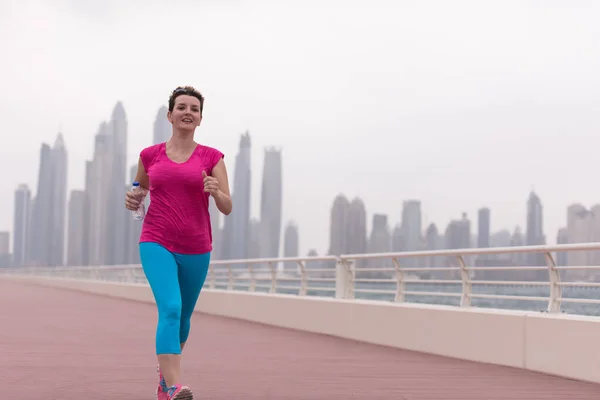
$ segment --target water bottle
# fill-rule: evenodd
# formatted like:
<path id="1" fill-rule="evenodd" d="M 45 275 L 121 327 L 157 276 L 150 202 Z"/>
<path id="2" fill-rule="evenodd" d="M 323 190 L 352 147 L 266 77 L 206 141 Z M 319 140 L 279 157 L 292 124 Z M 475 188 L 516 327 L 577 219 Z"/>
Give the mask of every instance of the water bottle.
<path id="1" fill-rule="evenodd" d="M 132 191 L 140 200 L 140 205 L 138 209 L 132 212 L 133 219 L 138 221 L 143 220 L 143 219 L 145 215 L 145 207 L 144 200 L 145 196 L 144 189 L 139 186 L 139 182 L 135 181 L 137 182 L 133 182 Z"/>

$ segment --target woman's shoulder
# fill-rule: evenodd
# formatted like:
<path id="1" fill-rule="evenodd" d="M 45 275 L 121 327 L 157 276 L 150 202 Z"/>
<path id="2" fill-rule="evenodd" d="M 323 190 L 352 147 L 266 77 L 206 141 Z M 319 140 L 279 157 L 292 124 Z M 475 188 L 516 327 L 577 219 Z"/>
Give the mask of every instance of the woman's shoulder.
<path id="1" fill-rule="evenodd" d="M 200 144 L 198 146 L 199 150 L 197 154 L 199 155 L 202 160 L 210 166 L 210 170 L 222 159 L 224 158 L 224 154 L 219 150 L 213 147 Z"/>
<path id="2" fill-rule="evenodd" d="M 199 153 L 203 155 L 204 156 L 221 158 L 225 155 L 219 150 L 217 148 L 201 144 L 197 144 L 200 151 Z"/>
<path id="3" fill-rule="evenodd" d="M 165 143 L 160 143 L 153 145 L 149 146 L 142 149 L 140 153 L 140 157 L 146 169 L 150 166 L 159 154 Z"/>

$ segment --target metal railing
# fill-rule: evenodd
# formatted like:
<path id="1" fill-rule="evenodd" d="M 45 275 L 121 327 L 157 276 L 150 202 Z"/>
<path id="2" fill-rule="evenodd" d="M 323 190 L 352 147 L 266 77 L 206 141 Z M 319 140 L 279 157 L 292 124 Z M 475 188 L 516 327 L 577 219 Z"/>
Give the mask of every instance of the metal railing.
<path id="1" fill-rule="evenodd" d="M 557 266 L 553 252 L 600 252 L 600 242 L 549 246 L 535 246 L 365 254 L 349 254 L 337 256 L 235 260 L 218 260 L 211 263 L 205 287 L 214 289 L 308 296 L 321 296 L 345 299 L 360 299 L 452 305 L 462 307 L 484 307 L 542 311 L 553 313 L 565 312 L 588 315 L 600 315 L 600 266 Z M 0 269 L 0 274 L 23 275 L 115 282 L 148 285 L 140 265 L 57 267 L 25 267 Z M 472 265 L 474 257 L 527 254 L 543 254 L 546 265 L 528 266 L 480 266 Z M 587 281 L 569 281 L 564 277 L 576 270 L 591 272 L 593 276 Z M 405 266 L 408 261 L 441 259 L 439 263 L 420 262 L 418 267 Z M 491 279 L 485 277 L 492 270 L 503 274 L 501 278 Z"/>

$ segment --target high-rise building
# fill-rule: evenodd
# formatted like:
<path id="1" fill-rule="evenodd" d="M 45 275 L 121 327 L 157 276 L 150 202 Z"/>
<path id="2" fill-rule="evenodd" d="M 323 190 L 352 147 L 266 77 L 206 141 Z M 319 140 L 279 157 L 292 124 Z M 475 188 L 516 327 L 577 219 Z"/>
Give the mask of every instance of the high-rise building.
<path id="1" fill-rule="evenodd" d="M 32 264 L 47 266 L 50 262 L 51 234 L 51 222 L 52 174 L 52 157 L 50 145 L 42 143 L 40 151 L 40 156 L 37 187 L 35 202 L 32 209 L 32 217 L 30 226 L 31 230 L 29 251 Z"/>
<path id="2" fill-rule="evenodd" d="M 347 232 L 349 208 L 350 204 L 346 196 L 342 194 L 340 194 L 335 197 L 331 210 L 330 223 L 330 238 L 329 255 L 339 255 L 348 253 L 347 250 Z"/>
<path id="3" fill-rule="evenodd" d="M 245 258 L 250 259 L 256 259 L 260 258 L 260 222 L 258 219 L 252 218 L 249 224 L 249 233 L 247 242 L 247 248 Z"/>
<path id="4" fill-rule="evenodd" d="M 85 191 L 81 190 L 72 190 L 70 194 L 68 220 L 68 235 L 67 258 L 67 265 L 72 266 L 79 266 L 84 265 L 84 253 L 85 241 L 84 243 L 85 217 L 86 213 L 85 210 L 86 198 Z"/>
<path id="5" fill-rule="evenodd" d="M 348 207 L 346 231 L 346 247 L 345 252 L 353 254 L 362 254 L 367 252 L 367 237 L 366 210 L 363 200 L 357 197 L 352 200 Z"/>
<path id="6" fill-rule="evenodd" d="M 477 248 L 485 248 L 490 247 L 490 209 L 485 207 L 478 210 L 478 225 Z"/>
<path id="7" fill-rule="evenodd" d="M 279 254 L 282 223 L 281 219 L 282 209 L 282 157 L 281 150 L 273 148 L 265 149 L 263 168 L 263 175 L 261 196 L 260 217 L 260 254 L 261 258 L 278 258 Z"/>
<path id="8" fill-rule="evenodd" d="M 462 249 L 471 247 L 471 230 L 470 228 L 471 224 L 465 212 L 460 220 L 452 220 L 448 225 L 445 232 L 445 247 L 448 249 Z M 460 266 L 455 256 L 446 257 L 446 265 L 454 267 Z M 453 270 L 450 274 L 451 277 L 456 277 L 460 274 Z M 465 257 L 465 262 L 470 263 L 469 259 Z"/>
<path id="9" fill-rule="evenodd" d="M 30 258 L 33 264 L 49 266 L 64 266 L 65 248 L 67 193 L 67 165 L 68 161 L 66 148 L 62 134 L 58 133 L 53 148 L 43 142 L 41 149 L 36 200 L 32 210 L 30 244 Z"/>
<path id="10" fill-rule="evenodd" d="M 222 244 L 222 259 L 246 259 L 249 246 L 248 240 L 250 237 L 250 210 L 251 188 L 251 140 L 249 132 L 244 133 L 246 134 L 241 135 L 239 149 L 236 159 L 232 194 L 233 212 L 229 215 L 225 217 L 224 230 Z"/>
<path id="11" fill-rule="evenodd" d="M 130 214 L 126 217 L 126 235 L 127 239 L 126 246 L 126 257 L 125 264 L 140 264 L 139 250 L 139 246 L 138 246 L 142 228 L 143 220 L 141 221 L 134 220 Z M 130 167 L 129 176 L 131 182 L 133 182 L 137 173 L 138 164 L 135 164 Z M 150 195 L 148 194 L 145 199 L 144 203 L 147 211 L 150 203 Z M 130 190 L 132 185 L 127 185 L 126 190 Z"/>
<path id="12" fill-rule="evenodd" d="M 442 249 L 443 245 L 443 240 L 440 236 L 437 227 L 433 222 L 426 229 L 424 244 L 426 251 L 433 251 Z M 434 268 L 442 267 L 444 262 L 443 257 L 437 256 L 431 256 L 423 258 L 423 267 Z M 434 270 L 425 272 L 428 276 L 437 275 Z M 402 262 L 402 259 L 399 261 Z"/>
<path id="13" fill-rule="evenodd" d="M 95 183 L 93 181 L 94 165 L 93 161 L 86 160 L 85 165 L 85 177 L 84 200 L 84 210 L 87 210 L 84 214 L 82 240 L 83 244 L 82 257 L 82 265 L 90 265 L 90 230 L 91 216 L 89 211 L 91 210 L 92 200 L 90 196 L 91 188 Z"/>
<path id="14" fill-rule="evenodd" d="M 490 247 L 490 209 L 485 207 L 478 209 L 478 227 L 475 247 L 480 248 L 486 248 Z M 485 254 L 480 255 L 476 256 L 476 265 L 483 267 L 489 264 L 491 265 L 492 261 L 495 257 L 495 255 Z M 480 276 L 485 276 L 485 270 L 478 271 L 483 272 Z"/>
<path id="15" fill-rule="evenodd" d="M 27 228 L 28 233 L 27 236 L 27 255 L 26 257 L 27 261 L 27 265 L 34 265 L 38 264 L 35 255 L 35 249 L 36 249 L 34 240 L 37 234 L 36 230 L 40 226 L 35 224 L 35 213 L 37 200 L 36 202 L 36 196 L 32 197 L 28 223 Z"/>
<path id="16" fill-rule="evenodd" d="M 402 220 L 401 224 L 403 233 L 403 237 L 406 251 L 418 251 L 421 249 L 422 237 L 422 227 L 421 202 L 417 200 L 407 200 L 403 202 L 402 216 Z M 403 260 L 406 266 L 411 267 L 420 267 L 423 261 L 421 258 L 416 257 L 412 258 L 407 258 Z"/>
<path id="17" fill-rule="evenodd" d="M 50 235 L 51 239 L 50 256 L 49 266 L 64 266 L 66 249 L 67 202 L 68 184 L 67 180 L 68 172 L 68 161 L 67 152 L 62 134 L 59 133 L 52 149 L 52 162 L 51 213 L 51 224 Z"/>
<path id="18" fill-rule="evenodd" d="M 568 230 L 567 228 L 559 228 L 557 235 L 557 245 L 569 243 Z M 555 257 L 555 262 L 557 266 L 568 266 L 568 252 L 556 252 Z"/>
<path id="19" fill-rule="evenodd" d="M 371 234 L 369 239 L 368 248 L 368 253 L 380 253 L 389 252 L 391 247 L 391 236 L 388 224 L 388 216 L 383 214 L 374 214 L 373 217 Z M 377 268 L 392 267 L 391 261 L 384 259 L 370 259 L 364 267 Z"/>
<path id="20" fill-rule="evenodd" d="M 527 202 L 527 225 L 525 243 L 527 246 L 540 245 L 545 245 L 545 237 L 543 231 L 543 208 L 540 198 L 532 191 Z M 546 264 L 545 258 L 543 253 L 539 252 L 540 253 L 529 253 L 528 260 L 528 265 L 533 266 L 545 266 Z M 533 275 L 538 277 L 541 279 L 547 279 L 547 273 L 544 271 L 536 271 Z"/>
<path id="21" fill-rule="evenodd" d="M 396 224 L 392 232 L 391 245 L 391 252 L 399 252 L 406 251 L 406 244 L 404 238 L 404 233 L 401 224 Z"/>
<path id="22" fill-rule="evenodd" d="M 0 232 L 0 268 L 10 267 L 10 261 L 11 257 L 10 252 L 10 232 Z"/>
<path id="23" fill-rule="evenodd" d="M 89 200 L 89 206 L 87 209 L 88 243 L 87 248 L 89 265 L 104 265 L 108 264 L 108 260 L 107 255 L 109 251 L 108 241 L 110 229 L 109 210 L 109 198 L 113 191 L 107 190 L 110 186 L 112 156 L 111 151 L 112 147 L 112 135 L 109 134 L 107 122 L 100 123 L 98 132 L 95 137 L 94 153 L 86 179 L 86 196 Z M 123 207 L 123 195 L 122 193 L 120 206 Z"/>
<path id="24" fill-rule="evenodd" d="M 126 179 L 129 178 L 127 168 L 127 147 L 128 125 L 126 114 L 122 103 L 118 101 L 113 110 L 111 120 L 108 126 L 109 130 L 109 134 L 112 138 L 111 142 L 112 146 L 111 150 L 112 162 L 109 169 L 111 172 L 109 185 L 103 189 L 109 192 L 107 213 L 108 223 L 107 239 L 108 249 L 106 256 L 107 264 L 111 265 L 116 264 L 125 264 L 127 260 L 126 253 L 128 215 L 123 203 L 124 187 L 126 183 Z"/>
<path id="25" fill-rule="evenodd" d="M 15 192 L 14 214 L 13 235 L 13 266 L 21 266 L 26 264 L 28 260 L 29 232 L 29 223 L 31 211 L 31 192 L 29 188 L 26 184 L 20 184 Z"/>
<path id="26" fill-rule="evenodd" d="M 582 204 L 572 204 L 567 209 L 567 227 L 559 238 L 565 242 L 574 243 L 581 243 L 596 242 L 600 241 L 600 205 L 595 205 L 588 210 Z M 598 265 L 600 262 L 600 253 L 592 251 L 576 251 L 561 254 L 566 258 L 566 264 L 570 266 L 587 266 Z M 595 273 L 587 270 L 570 270 L 564 272 L 569 280 L 585 280 L 592 279 Z"/>
<path id="27" fill-rule="evenodd" d="M 170 139 L 172 132 L 172 126 L 170 122 L 167 117 L 168 109 L 166 106 L 161 106 L 158 111 L 155 119 L 153 131 L 153 144 L 157 144 L 166 142 Z"/>
<path id="28" fill-rule="evenodd" d="M 293 222 L 289 222 L 285 228 L 284 239 L 284 257 L 289 258 L 293 258 L 298 257 L 299 253 L 299 234 L 297 225 Z M 297 263 L 293 262 L 286 262 L 284 266 L 287 269 L 297 269 Z"/>
<path id="29" fill-rule="evenodd" d="M 222 258 L 222 238 L 223 230 L 221 227 L 221 216 L 222 214 L 219 210 L 213 197 L 211 195 L 209 198 L 209 212 L 211 224 L 212 244 L 211 260 L 218 260 Z"/>

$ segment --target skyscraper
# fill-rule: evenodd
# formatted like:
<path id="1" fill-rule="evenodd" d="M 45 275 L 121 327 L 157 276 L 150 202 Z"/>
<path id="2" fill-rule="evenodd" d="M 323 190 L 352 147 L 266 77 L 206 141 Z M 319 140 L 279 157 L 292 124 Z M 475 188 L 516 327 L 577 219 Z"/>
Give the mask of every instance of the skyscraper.
<path id="1" fill-rule="evenodd" d="M 232 194 L 233 212 L 225 218 L 224 230 L 222 244 L 223 248 L 222 259 L 246 259 L 249 246 L 248 241 L 250 237 L 250 208 L 251 186 L 251 141 L 249 132 L 244 133 L 246 134 L 241 135 L 239 149 L 236 159 Z"/>
<path id="2" fill-rule="evenodd" d="M 13 266 L 20 266 L 25 265 L 28 260 L 29 232 L 29 222 L 31 210 L 31 192 L 29 188 L 26 184 L 20 184 L 15 192 L 14 218 L 13 233 Z"/>
<path id="3" fill-rule="evenodd" d="M 112 192 L 109 190 L 110 186 L 111 168 L 112 156 L 111 152 L 112 146 L 112 135 L 109 134 L 107 123 L 103 122 L 99 127 L 98 132 L 95 137 L 94 153 L 86 179 L 86 196 L 89 201 L 89 206 L 87 209 L 86 221 L 88 236 L 87 252 L 89 265 L 107 265 L 107 256 L 109 249 L 108 242 L 110 235 L 110 221 L 108 217 L 109 199 Z"/>
<path id="4" fill-rule="evenodd" d="M 293 222 L 289 222 L 286 227 L 284 235 L 284 257 L 291 258 L 298 257 L 299 253 L 299 234 L 297 225 Z M 297 263 L 293 262 L 286 262 L 284 266 L 287 269 L 293 269 L 297 268 Z"/>
<path id="5" fill-rule="evenodd" d="M 527 246 L 537 245 L 541 245 L 545 244 L 545 239 L 543 231 L 543 208 L 540 198 L 532 191 L 527 202 L 527 222 L 526 237 L 525 241 Z M 529 253 L 528 260 L 528 264 L 532 266 L 545 266 L 546 264 L 545 258 L 543 253 Z M 540 279 L 547 278 L 547 273 L 544 271 L 535 271 L 534 275 L 540 278 Z"/>
<path id="6" fill-rule="evenodd" d="M 84 259 L 84 246 L 85 214 L 86 216 L 85 207 L 86 200 L 85 195 L 85 191 L 81 190 L 72 190 L 70 194 L 69 204 L 68 223 L 67 265 L 72 266 L 79 266 L 83 265 Z"/>
<path id="7" fill-rule="evenodd" d="M 281 151 L 273 148 L 265 149 L 263 169 L 263 175 L 261 196 L 260 219 L 260 254 L 261 258 L 277 258 L 279 254 L 281 231 L 282 193 L 282 164 Z"/>
<path id="8" fill-rule="evenodd" d="M 67 180 L 68 172 L 68 161 L 67 152 L 62 134 L 59 132 L 52 150 L 52 155 L 51 206 L 51 223 L 50 236 L 51 240 L 49 265 L 54 266 L 64 266 L 65 262 L 66 241 L 67 201 L 68 184 Z"/>
<path id="9" fill-rule="evenodd" d="M 421 202 L 418 200 L 407 200 L 403 202 L 402 217 L 401 225 L 403 234 L 403 238 L 406 251 L 417 251 L 421 249 L 422 233 Z M 408 267 L 421 267 L 424 259 L 415 257 L 403 259 L 404 265 Z"/>
<path id="10" fill-rule="evenodd" d="M 211 224 L 211 228 L 212 240 L 213 249 L 211 253 L 211 260 L 217 260 L 222 258 L 222 249 L 223 247 L 222 242 L 223 230 L 221 227 L 221 213 L 216 205 L 214 198 L 211 195 L 209 198 L 209 212 Z"/>
<path id="11" fill-rule="evenodd" d="M 388 216 L 383 214 L 374 214 L 373 217 L 371 234 L 369 239 L 368 248 L 368 253 L 382 253 L 390 251 L 391 243 L 391 236 L 388 224 Z M 364 267 L 377 268 L 391 267 L 392 265 L 391 261 L 384 259 L 372 259 L 367 261 L 368 265 Z"/>
<path id="12" fill-rule="evenodd" d="M 50 257 L 51 235 L 51 220 L 52 162 L 51 149 L 48 144 L 42 143 L 40 151 L 40 156 L 36 196 L 32 211 L 33 215 L 32 219 L 30 240 L 30 259 L 34 265 L 49 265 Z"/>
<path id="13" fill-rule="evenodd" d="M 478 210 L 478 231 L 477 244 L 479 248 L 485 248 L 489 247 L 490 243 L 490 209 L 485 207 Z"/>
<path id="14" fill-rule="evenodd" d="M 330 219 L 330 242 L 328 254 L 331 255 L 339 255 L 347 253 L 347 231 L 349 208 L 349 202 L 346 196 L 342 194 L 338 194 L 334 200 L 331 210 Z"/>
<path id="15" fill-rule="evenodd" d="M 158 111 L 155 119 L 153 133 L 153 144 L 163 143 L 169 140 L 171 136 L 172 132 L 172 127 L 167 117 L 168 109 L 166 106 L 161 106 Z"/>
<path id="16" fill-rule="evenodd" d="M 9 248 L 10 242 L 10 232 L 0 232 L 0 268 L 10 267 L 10 261 L 11 257 Z"/>
<path id="17" fill-rule="evenodd" d="M 87 210 L 84 214 L 82 240 L 83 244 L 82 255 L 82 265 L 90 265 L 90 230 L 91 216 L 89 212 L 91 210 L 92 200 L 90 196 L 91 187 L 94 185 L 93 179 L 94 165 L 93 161 L 86 160 L 85 165 L 85 176 L 84 199 L 84 210 Z"/>
<path id="18" fill-rule="evenodd" d="M 126 257 L 125 264 L 140 264 L 139 250 L 138 245 L 142 229 L 143 221 L 135 221 L 129 214 L 126 219 L 127 228 Z M 136 163 L 130 167 L 130 172 L 129 180 L 133 182 L 137 173 L 138 164 Z M 148 209 L 151 197 L 147 195 L 144 202 L 147 211 Z M 130 189 L 129 185 L 126 190 Z"/>
<path id="19" fill-rule="evenodd" d="M 122 264 L 126 263 L 126 248 L 127 238 L 126 234 L 128 219 L 127 211 L 123 205 L 124 185 L 128 177 L 127 170 L 127 146 L 128 124 L 124 108 L 122 103 L 118 102 L 114 107 L 109 127 L 109 133 L 112 137 L 112 146 L 111 150 L 112 160 L 110 167 L 111 174 L 109 185 L 103 189 L 109 191 L 108 206 L 107 215 L 108 219 L 107 244 L 108 242 L 107 264 Z"/>
<path id="20" fill-rule="evenodd" d="M 366 215 L 366 211 L 364 203 L 361 198 L 354 198 L 348 207 L 347 222 L 345 234 L 346 236 L 346 247 L 345 251 L 352 254 L 359 254 L 366 253 L 367 249 L 367 238 Z"/>
<path id="21" fill-rule="evenodd" d="M 48 266 L 64 266 L 66 222 L 67 172 L 67 152 L 62 134 L 58 133 L 53 148 L 43 142 L 40 152 L 40 161 L 37 193 L 35 202 L 33 206 L 33 215 L 30 226 L 32 230 L 30 237 L 31 260 L 33 264 Z"/>

